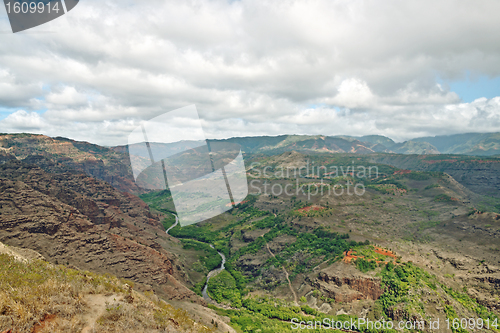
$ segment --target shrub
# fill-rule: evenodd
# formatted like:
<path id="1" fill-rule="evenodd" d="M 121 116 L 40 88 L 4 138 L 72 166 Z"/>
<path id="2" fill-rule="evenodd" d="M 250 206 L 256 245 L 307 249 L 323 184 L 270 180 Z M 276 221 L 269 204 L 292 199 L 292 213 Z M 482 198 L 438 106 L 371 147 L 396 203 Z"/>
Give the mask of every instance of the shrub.
<path id="1" fill-rule="evenodd" d="M 231 274 L 225 270 L 223 270 L 218 274 L 214 277 L 210 278 L 208 285 L 208 292 L 211 298 L 215 300 L 218 303 L 228 303 L 235 307 L 241 307 L 241 295 L 239 290 L 237 289 L 235 280 Z"/>
<path id="2" fill-rule="evenodd" d="M 355 264 L 358 269 L 362 272 L 365 273 L 376 268 L 377 268 L 377 263 L 374 261 L 373 260 L 369 261 L 362 258 L 358 258 L 355 260 Z"/>
<path id="3" fill-rule="evenodd" d="M 454 201 L 453 198 L 448 195 L 444 194 L 439 194 L 434 197 L 434 201 L 439 202 L 450 202 Z"/>

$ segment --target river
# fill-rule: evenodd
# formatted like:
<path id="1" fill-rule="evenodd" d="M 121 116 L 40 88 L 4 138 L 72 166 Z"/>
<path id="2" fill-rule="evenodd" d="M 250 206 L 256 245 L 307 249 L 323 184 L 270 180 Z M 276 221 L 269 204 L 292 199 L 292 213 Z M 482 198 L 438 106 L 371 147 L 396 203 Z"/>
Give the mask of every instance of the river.
<path id="1" fill-rule="evenodd" d="M 202 291 L 202 295 L 204 299 L 208 302 L 215 304 L 217 304 L 214 300 L 210 298 L 207 292 L 208 284 L 209 279 L 215 276 L 223 270 L 225 269 L 225 266 L 226 258 L 224 254 L 218 251 L 216 252 L 221 256 L 222 260 L 221 266 L 209 272 L 207 276 L 207 280 L 205 285 Z M 177 214 L 172 214 L 175 216 L 176 222 L 170 227 L 166 230 L 167 235 L 168 234 L 170 230 L 179 224 L 179 220 Z M 214 248 L 213 244 L 209 244 L 211 248 L 215 249 Z"/>

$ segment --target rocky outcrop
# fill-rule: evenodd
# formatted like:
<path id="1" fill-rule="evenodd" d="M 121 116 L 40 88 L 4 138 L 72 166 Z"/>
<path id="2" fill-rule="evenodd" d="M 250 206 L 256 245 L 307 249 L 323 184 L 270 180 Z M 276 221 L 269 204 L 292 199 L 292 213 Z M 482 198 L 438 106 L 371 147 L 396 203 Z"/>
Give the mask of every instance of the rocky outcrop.
<path id="1" fill-rule="evenodd" d="M 311 285 L 322 293 L 324 297 L 335 299 L 336 302 L 341 302 L 345 303 L 363 299 L 376 300 L 382 295 L 383 291 L 381 284 L 381 280 L 372 276 L 363 274 L 357 270 L 351 265 L 339 262 L 319 272 L 316 279 L 312 280 Z"/>

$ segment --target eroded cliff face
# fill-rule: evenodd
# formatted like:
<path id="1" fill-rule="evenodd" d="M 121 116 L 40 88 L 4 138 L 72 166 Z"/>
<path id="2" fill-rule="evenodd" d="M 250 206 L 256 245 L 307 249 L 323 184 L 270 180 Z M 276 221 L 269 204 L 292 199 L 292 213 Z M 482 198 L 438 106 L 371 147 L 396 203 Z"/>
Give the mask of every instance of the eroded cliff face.
<path id="1" fill-rule="evenodd" d="M 31 163 L 38 159 L 35 163 L 45 170 L 49 160 L 49 168 L 53 168 L 53 163 L 60 164 L 56 167 L 60 169 L 65 167 L 91 176 L 98 179 L 105 181 L 121 191 L 133 193 L 143 193 L 142 189 L 138 187 L 134 181 L 129 160 L 128 155 L 109 148 L 99 146 L 85 142 L 81 142 L 59 137 L 53 138 L 44 135 L 28 134 L 2 134 L 0 137 L 0 164 L 14 158 L 19 160 L 26 159 L 31 159 Z M 46 161 L 40 161 L 40 156 Z"/>
<path id="2" fill-rule="evenodd" d="M 165 234 L 159 217 L 151 213 L 148 207 L 138 198 L 130 194 L 118 191 L 108 184 L 85 175 L 72 172 L 58 173 L 49 173 L 35 165 L 20 161 L 12 160 L 0 166 L 0 241 L 9 245 L 36 250 L 52 263 L 68 265 L 81 269 L 110 274 L 135 281 L 140 289 L 153 289 L 162 296 L 168 299 L 189 300 L 204 304 L 203 300 L 176 279 L 183 274 L 176 270 L 175 257 L 160 247 L 158 235 Z"/>
<path id="3" fill-rule="evenodd" d="M 364 274 L 356 270 L 353 265 L 346 264 L 341 261 L 319 272 L 316 279 L 311 281 L 311 285 L 322 293 L 324 297 L 335 299 L 336 302 L 348 303 L 357 300 L 376 300 L 382 295 L 383 291 L 381 284 L 381 280 L 370 275 Z"/>

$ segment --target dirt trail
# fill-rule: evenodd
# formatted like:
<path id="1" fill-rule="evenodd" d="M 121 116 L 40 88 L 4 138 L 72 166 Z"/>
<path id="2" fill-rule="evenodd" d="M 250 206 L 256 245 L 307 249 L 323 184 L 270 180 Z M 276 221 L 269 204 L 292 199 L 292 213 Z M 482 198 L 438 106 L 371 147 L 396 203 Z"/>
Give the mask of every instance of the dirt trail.
<path id="1" fill-rule="evenodd" d="M 356 251 L 354 250 L 344 251 L 344 256 L 343 260 L 345 263 L 349 263 L 353 260 L 355 260 L 359 258 L 364 258 L 364 256 L 360 256 L 356 255 Z M 397 260 L 397 256 L 391 251 L 374 246 L 374 252 L 378 254 L 382 254 L 382 255 L 390 257 Z M 376 260 L 375 261 L 377 264 L 385 261 Z M 368 259 L 368 261 L 374 260 L 375 259 Z"/>
<path id="2" fill-rule="evenodd" d="M 298 299 L 297 295 L 293 289 L 291 282 L 289 278 L 289 275 L 284 266 L 282 264 L 282 268 L 286 276 L 287 282 L 288 280 L 289 287 L 294 297 L 295 304 L 298 305 Z M 273 258 L 275 258 L 275 256 L 271 250 L 269 246 L 266 241 L 266 246 L 268 251 Z"/>
<path id="3" fill-rule="evenodd" d="M 106 312 L 106 303 L 111 304 L 116 303 L 115 299 L 117 295 L 106 296 L 102 295 L 88 295 L 85 297 L 85 301 L 91 310 L 83 315 L 83 320 L 86 324 L 81 333 L 95 333 L 95 324 L 98 318 Z"/>
<path id="4" fill-rule="evenodd" d="M 385 256 L 389 256 L 393 258 L 393 259 L 397 259 L 397 257 L 394 253 L 394 252 L 375 246 L 374 248 L 376 253 L 381 254 Z"/>

